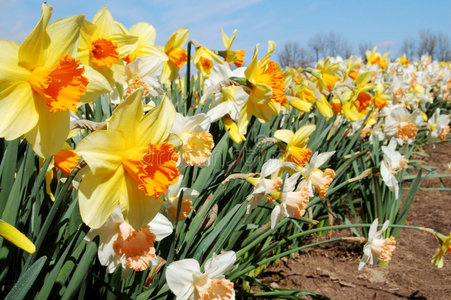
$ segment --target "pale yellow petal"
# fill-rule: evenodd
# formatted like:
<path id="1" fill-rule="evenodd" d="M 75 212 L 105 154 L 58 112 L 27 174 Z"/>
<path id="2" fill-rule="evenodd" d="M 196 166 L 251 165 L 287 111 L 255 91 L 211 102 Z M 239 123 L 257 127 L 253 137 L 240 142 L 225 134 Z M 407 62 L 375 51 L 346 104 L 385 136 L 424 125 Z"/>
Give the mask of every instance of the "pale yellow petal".
<path id="1" fill-rule="evenodd" d="M 298 110 L 302 112 L 310 112 L 312 105 L 312 103 L 306 101 L 301 99 L 299 99 L 295 100 L 289 101 L 289 104 Z"/>
<path id="2" fill-rule="evenodd" d="M 109 121 L 109 128 L 114 129 L 119 129 L 123 131 L 125 135 L 126 144 L 132 146 L 136 146 L 136 140 L 135 133 L 137 130 L 139 120 L 143 117 L 143 110 L 142 99 L 143 91 L 139 89 L 124 99 L 126 100 L 117 106 L 112 116 Z"/>
<path id="3" fill-rule="evenodd" d="M 117 51 L 119 54 L 119 58 L 123 58 L 131 53 L 136 49 L 138 41 L 138 37 L 136 36 L 119 34 L 115 34 L 110 36 L 109 37 L 109 38 L 113 43 L 117 45 Z"/>
<path id="4" fill-rule="evenodd" d="M 269 42 L 268 40 L 268 51 L 266 55 L 260 60 L 259 65 L 260 66 L 264 66 L 269 60 L 272 54 L 275 50 L 276 46 L 275 42 L 270 40 Z"/>
<path id="5" fill-rule="evenodd" d="M 17 43 L 10 41 L 4 40 L 0 40 L 0 50 L 1 48 L 0 55 L 0 63 L 14 64 L 18 64 L 18 57 L 19 47 L 20 47 Z"/>
<path id="6" fill-rule="evenodd" d="M 304 125 L 296 131 L 290 144 L 301 148 L 305 148 L 307 145 L 309 136 L 316 130 L 316 125 Z"/>
<path id="7" fill-rule="evenodd" d="M 226 34 L 224 32 L 222 28 L 221 27 L 222 41 L 222 42 L 226 49 L 229 49 L 231 45 L 230 40 Z"/>
<path id="8" fill-rule="evenodd" d="M 125 187 L 124 171 L 122 167 L 119 167 L 114 174 L 102 176 L 94 176 L 91 172 L 87 173 L 81 182 L 78 195 L 80 212 L 83 222 L 93 229 L 99 228 L 103 225 L 114 210 L 119 204 L 119 200 L 121 196 L 122 192 Z"/>
<path id="9" fill-rule="evenodd" d="M 30 86 L 27 82 L 13 84 L 5 83 L 6 84 L 0 83 L 0 137 L 3 137 L 7 140 L 12 140 L 17 138 L 30 131 L 38 123 L 39 116 L 36 110 L 35 103 L 32 90 Z"/>
<path id="10" fill-rule="evenodd" d="M 104 6 L 97 12 L 93 19 L 92 23 L 96 25 L 97 29 L 98 35 L 103 37 L 107 37 L 114 34 L 122 34 L 122 30 L 116 24 L 109 10 Z"/>
<path id="11" fill-rule="evenodd" d="M 94 100 L 98 98 L 102 94 L 112 92 L 111 82 L 109 82 L 105 76 L 101 73 L 97 72 L 96 70 L 89 66 L 84 65 L 85 71 L 84 76 L 89 80 L 87 87 L 86 94 L 81 97 L 80 100 L 83 104 Z"/>
<path id="12" fill-rule="evenodd" d="M 82 140 L 77 147 L 76 152 L 78 154 L 86 161 L 92 173 L 97 176 L 112 174 L 121 166 L 122 160 L 122 154 L 124 150 L 124 134 L 121 130 L 109 129 L 107 130 L 101 130 L 93 132 Z"/>
<path id="13" fill-rule="evenodd" d="M 323 94 L 321 94 L 321 101 L 316 101 L 316 104 L 319 111 L 326 119 L 330 119 L 334 114 L 331 104 L 329 103 Z"/>
<path id="14" fill-rule="evenodd" d="M 50 24 L 47 28 L 47 32 L 50 37 L 51 42 L 48 48 L 48 51 L 50 54 L 46 62 L 47 66 L 53 65 L 57 63 L 60 57 L 67 54 L 76 58 L 78 41 L 80 33 L 81 26 L 84 19 L 84 15 L 78 15 L 60 19 Z"/>
<path id="15" fill-rule="evenodd" d="M 249 108 L 249 103 L 247 103 L 241 108 L 237 126 L 238 126 L 238 131 L 243 135 L 245 135 L 247 132 L 247 128 L 250 121 L 252 115 L 252 111 Z"/>
<path id="16" fill-rule="evenodd" d="M 53 8 L 49 5 L 43 2 L 41 10 L 41 19 L 32 32 L 23 42 L 20 47 L 19 52 L 19 61 L 21 65 L 31 70 L 38 66 L 44 65 L 47 58 L 47 51 L 50 43 L 50 39 L 47 33 L 46 28 L 51 16 Z"/>
<path id="17" fill-rule="evenodd" d="M 258 104 L 265 104 L 271 99 L 273 95 L 272 88 L 266 84 L 258 83 L 256 84 L 255 84 L 249 96 L 248 102 Z"/>
<path id="18" fill-rule="evenodd" d="M 257 74 L 258 70 L 258 48 L 259 44 L 258 43 L 255 47 L 253 57 L 251 62 L 247 68 L 246 67 L 245 74 L 246 78 L 252 83 L 255 83 L 255 78 Z"/>
<path id="19" fill-rule="evenodd" d="M 164 50 L 167 54 L 171 49 L 183 48 L 186 43 L 188 40 L 189 36 L 189 32 L 187 28 L 181 28 L 173 32 L 165 46 Z"/>
<path id="20" fill-rule="evenodd" d="M 18 247 L 24 250 L 29 253 L 34 253 L 36 249 L 35 245 L 22 233 L 13 226 L 9 224 L 2 220 L 0 220 L 0 235 Z"/>
<path id="21" fill-rule="evenodd" d="M 158 200 L 154 197 L 149 197 L 145 195 L 145 193 L 139 190 L 137 182 L 132 178 L 126 174 L 124 178 L 125 178 L 125 187 L 122 191 L 120 199 L 120 203 L 123 215 L 125 220 L 136 229 L 138 229 L 142 226 L 148 224 L 156 215 L 159 211 L 162 204 L 163 196 L 160 196 Z"/>
<path id="22" fill-rule="evenodd" d="M 37 111 L 39 115 L 39 119 L 35 127 L 25 135 L 27 141 L 31 143 L 36 154 L 43 158 L 46 158 L 58 152 L 62 148 L 64 143 L 68 136 L 70 128 L 70 115 L 69 111 L 51 112 L 49 108 L 45 103 L 45 100 L 39 96 L 35 96 L 36 98 L 35 102 Z"/>
<path id="23" fill-rule="evenodd" d="M 144 44 L 154 45 L 155 44 L 156 36 L 156 31 L 154 27 L 150 24 L 146 22 L 138 22 L 131 27 L 129 31 L 130 36 L 131 35 L 138 36 L 139 38 L 139 45 Z"/>
<path id="24" fill-rule="evenodd" d="M 160 105 L 148 112 L 139 124 L 137 128 L 137 133 L 136 140 L 138 145 L 142 146 L 146 146 L 151 143 L 154 144 L 158 144 L 164 141 L 168 138 L 170 130 L 172 129 L 174 121 L 176 117 L 176 112 L 174 106 L 169 98 L 165 95 L 162 100 Z"/>
<path id="25" fill-rule="evenodd" d="M 294 133 L 290 130 L 286 129 L 282 129 L 275 131 L 274 136 L 274 137 L 286 143 L 287 144 L 289 144 L 293 138 L 294 137 Z"/>

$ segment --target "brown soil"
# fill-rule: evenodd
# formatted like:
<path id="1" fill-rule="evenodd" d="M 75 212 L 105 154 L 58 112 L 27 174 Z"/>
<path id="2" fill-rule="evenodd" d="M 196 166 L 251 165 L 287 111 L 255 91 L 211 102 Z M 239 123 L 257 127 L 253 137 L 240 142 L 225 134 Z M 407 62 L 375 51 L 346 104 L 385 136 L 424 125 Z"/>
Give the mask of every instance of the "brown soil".
<path id="1" fill-rule="evenodd" d="M 431 258 L 440 245 L 431 234 L 415 230 L 403 230 L 397 241 L 397 246 L 389 266 L 385 268 L 377 266 L 371 269 L 368 265 L 361 271 L 357 270 L 362 251 L 359 245 L 348 242 L 339 242 L 309 249 L 282 260 L 262 273 L 259 278 L 263 283 L 274 288 L 285 288 L 305 290 L 336 299 L 451 299 L 451 255 L 446 254 L 443 269 L 438 269 L 430 264 Z M 408 224 L 433 228 L 447 235 L 451 229 L 451 192 L 443 191 L 431 191 L 421 190 L 417 194 L 409 212 Z M 451 160 L 451 147 L 449 142 L 435 145 L 429 145 L 424 149 L 429 156 L 425 159 L 426 165 L 438 167 L 438 172 L 444 174 L 451 174 L 448 164 Z M 440 179 L 428 179 L 422 182 L 422 188 L 440 187 Z M 451 177 L 442 179 L 447 188 L 451 188 Z M 314 236 L 311 241 L 320 241 L 322 237 Z M 349 233 L 341 232 L 341 236 Z"/>

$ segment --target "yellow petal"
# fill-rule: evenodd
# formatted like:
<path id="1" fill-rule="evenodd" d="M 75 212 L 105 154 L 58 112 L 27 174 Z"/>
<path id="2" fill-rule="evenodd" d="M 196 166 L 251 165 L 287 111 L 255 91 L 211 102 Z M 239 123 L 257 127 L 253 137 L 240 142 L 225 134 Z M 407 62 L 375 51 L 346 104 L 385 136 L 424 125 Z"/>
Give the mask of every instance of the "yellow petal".
<path id="1" fill-rule="evenodd" d="M 295 100 L 289 101 L 289 104 L 298 110 L 304 112 L 309 112 L 311 109 L 312 105 L 313 104 L 304 100 L 298 99 L 299 100 Z"/>
<path id="2" fill-rule="evenodd" d="M 259 44 L 258 43 L 255 47 L 253 57 L 251 62 L 247 68 L 246 67 L 245 74 L 246 78 L 252 83 L 255 83 L 255 77 L 257 76 L 258 68 L 258 48 Z"/>
<path id="3" fill-rule="evenodd" d="M 174 107 L 170 99 L 165 95 L 162 100 L 160 105 L 148 112 L 138 125 L 137 130 L 137 135 L 136 139 L 139 146 L 146 146 L 151 143 L 154 144 L 158 144 L 164 141 L 168 138 L 169 133 L 173 126 L 176 116 L 176 112 Z"/>
<path id="4" fill-rule="evenodd" d="M 296 131 L 290 144 L 301 148 L 305 148 L 307 145 L 309 136 L 315 131 L 316 127 L 315 125 L 304 125 Z"/>
<path id="5" fill-rule="evenodd" d="M 252 115 L 251 112 L 249 108 L 249 103 L 247 103 L 241 108 L 238 122 L 238 131 L 243 135 L 245 135 L 247 132 L 247 128 L 250 121 Z"/>
<path id="6" fill-rule="evenodd" d="M 39 115 L 39 120 L 34 128 L 25 135 L 27 141 L 31 143 L 36 154 L 43 158 L 46 158 L 58 152 L 62 148 L 64 143 L 68 136 L 70 128 L 70 115 L 69 111 L 51 112 L 49 108 L 45 103 L 45 100 L 39 96 L 35 96 L 36 98 L 35 102 L 37 111 Z"/>
<path id="7" fill-rule="evenodd" d="M 146 22 L 138 22 L 131 27 L 128 34 L 133 35 L 139 37 L 139 41 L 138 43 L 139 45 L 146 44 L 153 45 L 155 44 L 156 36 L 156 31 L 154 27 L 150 24 Z"/>
<path id="8" fill-rule="evenodd" d="M 50 39 L 47 33 L 46 28 L 51 16 L 53 8 L 49 5 L 43 2 L 41 10 L 41 19 L 32 32 L 23 42 L 20 47 L 19 52 L 19 60 L 21 65 L 31 70 L 38 66 L 43 66 L 47 58 L 47 50 L 50 43 Z"/>
<path id="9" fill-rule="evenodd" d="M 51 40 L 48 50 L 50 54 L 46 62 L 47 66 L 53 65 L 57 63 L 60 56 L 67 54 L 71 55 L 71 56 L 76 58 L 78 41 L 80 33 L 81 26 L 84 19 L 84 15 L 79 15 L 77 16 L 73 16 L 60 19 L 50 24 L 47 28 L 47 32 Z"/>
<path id="10" fill-rule="evenodd" d="M 34 244 L 23 234 L 13 226 L 9 224 L 2 220 L 0 220 L 0 235 L 18 247 L 24 250 L 29 253 L 34 253 L 36 249 Z"/>
<path id="11" fill-rule="evenodd" d="M 142 98 L 143 92 L 140 88 L 124 99 L 124 102 L 118 105 L 109 121 L 109 129 L 119 129 L 125 134 L 124 138 L 125 138 L 127 142 L 126 144 L 135 146 L 136 142 L 135 133 L 137 129 L 138 122 L 143 116 L 143 109 Z"/>
<path id="12" fill-rule="evenodd" d="M 33 93 L 29 84 L 24 82 L 24 83 L 15 84 L 8 87 L 1 83 L 0 86 L 0 114 L 1 118 L 0 127 L 0 137 L 3 137 L 7 140 L 12 140 L 17 138 L 30 131 L 37 124 L 39 117 L 35 107 L 35 102 L 33 98 Z"/>
<path id="13" fill-rule="evenodd" d="M 122 158 L 122 154 L 124 150 L 124 134 L 122 131 L 114 129 L 104 130 L 96 131 L 90 134 L 81 141 L 77 147 L 76 151 L 87 163 L 92 173 L 97 176 L 101 176 L 114 173 L 121 166 Z"/>
<path id="14" fill-rule="evenodd" d="M 332 108 L 332 107 L 323 94 L 321 94 L 321 101 L 316 101 L 316 104 L 319 111 L 326 119 L 332 118 L 334 114 Z"/>
<path id="15" fill-rule="evenodd" d="M 10 41 L 4 40 L 0 40 L 0 50 L 1 48 L 0 55 L 0 63 L 5 64 L 17 65 L 18 63 L 18 58 L 19 46 L 17 43 Z"/>
<path id="16" fill-rule="evenodd" d="M 259 104 L 264 104 L 268 102 L 272 97 L 273 93 L 271 87 L 265 84 L 260 83 L 256 83 L 258 84 L 255 84 L 249 96 L 248 102 Z"/>
<path id="17" fill-rule="evenodd" d="M 119 204 L 119 200 L 125 185 L 124 172 L 123 168 L 119 167 L 115 173 L 103 176 L 96 176 L 89 172 L 83 179 L 80 185 L 79 192 L 79 202 L 80 212 L 83 222 L 93 229 L 99 228 L 103 225 L 114 210 Z"/>
<path id="18" fill-rule="evenodd" d="M 97 31 L 100 36 L 106 37 L 115 34 L 123 34 L 123 32 L 120 27 L 116 23 L 116 22 L 113 18 L 109 10 L 104 6 L 97 12 L 93 19 L 92 23 L 96 25 L 97 27 Z"/>
<path id="19" fill-rule="evenodd" d="M 135 180 L 131 177 L 125 174 L 125 187 L 122 191 L 120 199 L 120 203 L 123 215 L 125 220 L 136 229 L 141 228 L 141 226 L 148 224 L 156 215 L 160 209 L 162 204 L 163 196 L 161 196 L 157 199 L 153 197 L 146 196 L 143 192 L 139 190 Z"/>
<path id="20" fill-rule="evenodd" d="M 131 53 L 136 49 L 138 41 L 138 37 L 136 36 L 119 34 L 115 34 L 110 36 L 110 40 L 115 44 L 117 45 L 117 51 L 119 54 L 119 58 L 123 58 Z"/>
<path id="21" fill-rule="evenodd" d="M 221 29 L 222 39 L 223 45 L 227 48 L 225 49 L 229 49 L 231 47 L 231 43 L 229 38 L 228 37 L 224 32 L 222 28 Z M 235 29 L 234 34 L 236 31 Z"/>
<path id="22" fill-rule="evenodd" d="M 168 53 L 170 50 L 178 48 L 183 48 L 189 37 L 189 32 L 187 28 L 181 28 L 173 32 L 173 33 L 170 37 L 164 48 L 164 52 Z"/>
<path id="23" fill-rule="evenodd" d="M 113 82 L 109 82 L 106 77 L 91 67 L 84 65 L 85 71 L 84 76 L 89 80 L 87 87 L 86 93 L 80 98 L 80 102 L 87 103 L 92 101 L 98 98 L 101 94 L 112 92 L 111 83 Z"/>
<path id="24" fill-rule="evenodd" d="M 342 110 L 345 116 L 349 121 L 354 122 L 358 120 L 359 118 L 359 113 L 357 109 L 353 103 L 351 102 L 353 101 L 348 101 L 343 105 Z"/>
<path id="25" fill-rule="evenodd" d="M 293 138 L 294 137 L 294 133 L 290 130 L 286 129 L 282 129 L 275 131 L 274 136 L 274 137 L 286 143 L 287 144 L 289 144 Z"/>
<path id="26" fill-rule="evenodd" d="M 276 47 L 276 43 L 274 41 L 270 40 L 269 42 L 268 40 L 268 51 L 266 55 L 260 60 L 259 65 L 260 66 L 264 66 L 269 60 Z"/>

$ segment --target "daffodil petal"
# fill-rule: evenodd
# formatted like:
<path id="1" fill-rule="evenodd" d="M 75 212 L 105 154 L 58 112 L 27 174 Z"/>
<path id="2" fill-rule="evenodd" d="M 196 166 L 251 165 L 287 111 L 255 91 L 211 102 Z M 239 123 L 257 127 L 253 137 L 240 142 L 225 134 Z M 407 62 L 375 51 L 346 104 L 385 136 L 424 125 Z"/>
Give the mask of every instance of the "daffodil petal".
<path id="1" fill-rule="evenodd" d="M 23 234 L 13 226 L 9 224 L 2 220 L 0 220 L 0 235 L 18 247 L 24 250 L 29 253 L 34 253 L 36 249 L 35 245 Z"/>
<path id="2" fill-rule="evenodd" d="M 109 121 L 109 128 L 114 129 L 118 129 L 122 130 L 125 134 L 124 138 L 130 143 L 134 143 L 136 141 L 129 140 L 133 137 L 125 133 L 130 132 L 134 132 L 137 130 L 138 124 L 137 122 L 142 118 L 143 114 L 143 110 L 142 99 L 143 91 L 140 89 L 125 98 L 125 101 L 118 105 Z"/>
<path id="3" fill-rule="evenodd" d="M 123 151 L 124 147 L 124 133 L 119 130 L 110 129 L 106 130 L 96 131 L 90 134 L 80 142 L 76 150 L 77 153 L 82 156 L 87 163 L 92 173 L 97 176 L 100 176 L 114 173 L 120 166 L 122 162 L 122 156 L 120 155 Z"/>
<path id="4" fill-rule="evenodd" d="M 287 129 L 282 129 L 275 131 L 274 136 L 274 137 L 288 144 L 290 143 L 294 136 L 294 134 L 291 130 Z"/>
<path id="5" fill-rule="evenodd" d="M 34 128 L 26 134 L 26 138 L 33 146 L 33 150 L 41 157 L 46 158 L 58 152 L 62 147 L 69 134 L 70 126 L 70 115 L 69 111 L 51 112 L 49 108 L 45 103 L 45 100 L 35 95 L 38 99 L 35 100 L 37 111 L 39 115 L 39 120 Z"/>
<path id="6" fill-rule="evenodd" d="M 84 76 L 88 79 L 88 83 L 85 95 L 80 98 L 80 102 L 86 103 L 92 101 L 96 99 L 101 95 L 105 93 L 108 93 L 112 91 L 112 85 L 111 87 L 112 82 L 109 82 L 106 77 L 91 67 L 84 65 L 85 71 Z"/>
<path id="7" fill-rule="evenodd" d="M 164 50 L 166 53 L 171 50 L 173 49 L 182 48 L 185 44 L 187 41 L 189 37 L 189 32 L 187 28 L 181 28 L 173 32 L 165 46 Z"/>
<path id="8" fill-rule="evenodd" d="M 49 5 L 43 2 L 41 10 L 41 19 L 32 32 L 23 42 L 20 47 L 19 52 L 19 60 L 21 65 L 31 70 L 38 66 L 44 65 L 47 58 L 50 41 L 49 35 L 47 33 L 46 28 L 51 16 L 53 8 Z"/>
<path id="9" fill-rule="evenodd" d="M 93 229 L 100 228 L 105 222 L 119 204 L 119 200 L 123 189 L 125 188 L 124 175 L 124 170 L 120 167 L 112 174 L 106 175 L 101 177 L 93 175 L 91 172 L 85 175 L 80 185 L 79 192 L 79 202 L 80 212 L 83 222 Z"/>
<path id="10" fill-rule="evenodd" d="M 294 145 L 303 148 L 307 146 L 308 138 L 311 134 L 315 131 L 316 127 L 315 125 L 305 125 L 298 129 L 295 133 L 291 142 L 293 146 Z"/>
<path id="11" fill-rule="evenodd" d="M 56 64 L 61 56 L 68 54 L 73 57 L 76 57 L 78 38 L 79 40 L 80 29 L 84 19 L 84 15 L 78 15 L 60 19 L 50 24 L 47 28 L 47 32 L 50 37 L 51 42 L 48 48 L 48 52 L 50 53 L 46 62 L 46 65 L 52 65 Z"/>
<path id="12" fill-rule="evenodd" d="M 176 117 L 176 112 L 174 106 L 171 101 L 167 96 L 164 96 L 159 106 L 148 112 L 145 116 L 141 121 L 137 128 L 137 143 L 142 146 L 146 146 L 150 143 L 154 144 L 158 144 L 166 140 L 173 125 L 174 121 Z"/>
<path id="13" fill-rule="evenodd" d="M 144 192 L 139 190 L 137 182 L 130 176 L 126 174 L 125 177 L 125 186 L 120 197 L 120 205 L 125 219 L 130 225 L 136 229 L 140 228 L 144 225 L 148 224 L 157 214 L 162 205 L 163 197 L 161 196 L 157 199 L 153 197 L 146 196 Z"/>
<path id="14" fill-rule="evenodd" d="M 121 29 L 116 23 L 111 14 L 109 10 L 104 6 L 99 10 L 93 18 L 92 24 L 93 22 L 97 27 L 98 34 L 101 36 L 109 36 L 113 34 L 121 34 L 123 33 Z"/>
<path id="15" fill-rule="evenodd" d="M 37 124 L 39 117 L 35 107 L 32 90 L 28 83 L 22 83 L 18 84 L 12 85 L 7 88 L 0 85 L 0 114 L 1 118 L 0 127 L 0 137 L 3 137 L 7 140 L 12 140 L 17 138 L 30 131 Z"/>

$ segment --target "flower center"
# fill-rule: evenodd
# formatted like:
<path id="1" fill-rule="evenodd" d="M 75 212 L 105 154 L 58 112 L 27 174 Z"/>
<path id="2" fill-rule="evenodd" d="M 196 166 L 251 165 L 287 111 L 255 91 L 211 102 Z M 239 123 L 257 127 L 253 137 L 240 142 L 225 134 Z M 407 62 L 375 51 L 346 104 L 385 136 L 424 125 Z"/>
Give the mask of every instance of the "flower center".
<path id="1" fill-rule="evenodd" d="M 128 80 L 128 86 L 126 90 L 126 94 L 129 95 L 133 93 L 135 91 L 140 88 L 144 88 L 143 95 L 145 97 L 149 96 L 150 92 L 150 89 L 148 85 L 140 78 L 136 76 Z"/>
<path id="2" fill-rule="evenodd" d="M 336 82 L 338 81 L 339 77 L 337 76 L 326 73 L 324 73 L 323 72 L 322 77 L 327 86 L 328 91 L 331 91 L 333 88 Z"/>
<path id="3" fill-rule="evenodd" d="M 149 225 L 142 226 L 140 230 L 134 230 L 132 226 L 125 222 L 122 222 L 119 226 L 120 233 L 116 241 L 113 242 L 113 250 L 120 256 L 125 255 L 127 266 L 137 271 L 145 271 L 155 256 L 155 251 L 154 244 L 156 237 L 150 230 Z"/>
<path id="4" fill-rule="evenodd" d="M 230 280 L 224 279 L 212 279 L 208 278 L 201 278 L 204 280 L 199 280 L 195 282 L 195 291 L 197 295 L 197 299 L 208 300 L 221 300 L 225 298 L 231 299 L 234 295 L 233 284 Z"/>
<path id="5" fill-rule="evenodd" d="M 181 137 L 184 143 L 182 149 L 182 156 L 186 163 L 191 166 L 196 165 L 201 165 L 207 161 L 211 154 L 211 152 L 214 146 L 214 141 L 212 135 L 207 131 L 203 131 L 198 133 L 191 133 Z"/>
<path id="6" fill-rule="evenodd" d="M 448 125 L 444 127 L 441 131 L 439 137 L 440 140 L 445 141 L 447 136 L 450 131 L 450 126 Z"/>
<path id="7" fill-rule="evenodd" d="M 186 219 L 189 214 L 193 209 L 192 202 L 189 198 L 190 197 L 183 197 L 182 200 L 179 216 L 178 220 L 181 221 Z M 171 207 L 168 208 L 168 212 L 171 217 L 172 220 L 175 221 L 177 216 L 178 202 L 178 197 L 174 197 L 174 199 L 171 199 Z"/>
<path id="8" fill-rule="evenodd" d="M 318 169 L 314 170 L 311 175 L 310 179 L 315 189 L 318 193 L 320 198 L 324 198 L 329 187 L 335 175 L 335 173 L 333 169 L 326 168 L 324 172 Z"/>
<path id="9" fill-rule="evenodd" d="M 396 241 L 393 236 L 389 238 L 385 239 L 375 239 L 371 245 L 371 251 L 379 256 L 379 260 L 380 260 L 387 263 L 391 260 L 394 249 L 395 251 L 396 245 Z"/>
<path id="10" fill-rule="evenodd" d="M 90 54 L 90 60 L 98 67 L 103 67 L 112 68 L 113 64 L 117 62 L 119 58 L 119 55 L 117 51 L 117 46 L 111 41 L 107 39 L 98 39 L 92 43 Z"/>
<path id="11" fill-rule="evenodd" d="M 272 99 L 277 102 L 282 106 L 286 104 L 287 98 L 284 92 L 285 86 L 284 87 L 283 73 L 279 69 L 276 63 L 272 61 L 268 61 L 265 66 L 264 72 L 257 78 L 257 82 L 265 84 L 271 87 L 273 95 L 272 94 Z"/>
<path id="12" fill-rule="evenodd" d="M 306 185 L 302 185 L 300 191 L 292 192 L 287 192 L 286 197 L 286 208 L 289 215 L 298 218 L 302 217 L 305 214 L 305 210 L 309 201 L 310 195 L 309 189 Z"/>
<path id="13" fill-rule="evenodd" d="M 203 70 L 208 73 L 213 67 L 213 63 L 212 59 L 209 59 L 205 57 L 200 57 L 199 63 L 200 61 L 201 70 Z"/>
<path id="14" fill-rule="evenodd" d="M 231 86 L 228 86 L 221 89 L 222 100 L 223 102 L 228 101 L 233 101 L 235 97 L 236 93 L 236 91 L 235 87 Z"/>
<path id="15" fill-rule="evenodd" d="M 288 156 L 293 162 L 302 167 L 303 166 L 307 163 L 310 158 L 312 151 L 308 148 L 302 148 L 295 146 L 291 146 L 288 151 Z"/>
<path id="16" fill-rule="evenodd" d="M 168 143 L 165 142 L 158 145 L 151 144 L 146 148 L 133 148 L 127 151 L 124 156 L 122 162 L 124 168 L 127 172 L 138 184 L 138 188 L 148 196 L 153 196 L 158 198 L 160 193 L 166 193 L 168 186 L 177 182 L 179 175 L 179 171 L 176 166 L 178 158 L 176 151 L 176 147 Z"/>
<path id="17" fill-rule="evenodd" d="M 399 127 L 397 133 L 397 137 L 398 137 L 405 141 L 411 139 L 415 137 L 418 131 L 417 126 L 416 128 L 415 124 L 402 122 Z"/>
<path id="18" fill-rule="evenodd" d="M 358 111 L 361 112 L 367 108 L 369 106 L 371 98 L 371 95 L 365 92 L 360 92 L 357 98 L 354 103 Z"/>
<path id="19" fill-rule="evenodd" d="M 84 71 L 84 67 L 80 67 L 81 62 L 68 55 L 66 55 L 59 58 L 59 62 L 53 66 L 49 67 L 38 67 L 32 71 L 29 78 L 29 82 L 33 90 L 43 97 L 46 101 L 46 105 L 50 107 L 50 112 L 55 112 L 72 110 L 76 110 L 76 104 L 80 102 L 80 97 L 86 93 L 86 87 L 88 83 L 88 79 L 83 76 Z"/>
<path id="20" fill-rule="evenodd" d="M 167 55 L 169 59 L 176 67 L 180 69 L 186 62 L 187 60 L 187 51 L 183 49 L 171 49 L 167 54 Z"/>

